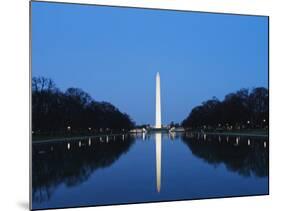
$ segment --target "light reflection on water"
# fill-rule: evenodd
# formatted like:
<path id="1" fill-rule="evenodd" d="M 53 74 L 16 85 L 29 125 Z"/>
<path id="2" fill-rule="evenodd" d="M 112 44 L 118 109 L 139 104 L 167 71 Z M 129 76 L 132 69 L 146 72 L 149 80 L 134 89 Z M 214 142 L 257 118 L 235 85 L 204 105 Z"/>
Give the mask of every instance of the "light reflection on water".
<path id="1" fill-rule="evenodd" d="M 47 142 L 33 144 L 33 170 L 32 174 L 33 180 L 32 194 L 33 198 L 33 209 L 46 208 L 71 207 L 75 206 L 113 204 L 152 201 L 191 199 L 230 196 L 264 194 L 268 194 L 268 138 L 247 137 L 183 133 L 143 133 L 141 134 L 125 134 L 110 136 L 81 139 L 74 141 Z"/>
<path id="2" fill-rule="evenodd" d="M 160 192 L 161 188 L 161 150 L 162 152 L 161 147 L 162 138 L 161 135 L 163 134 L 159 133 L 157 133 L 155 134 L 156 150 L 156 170 L 157 186 L 157 191 Z"/>

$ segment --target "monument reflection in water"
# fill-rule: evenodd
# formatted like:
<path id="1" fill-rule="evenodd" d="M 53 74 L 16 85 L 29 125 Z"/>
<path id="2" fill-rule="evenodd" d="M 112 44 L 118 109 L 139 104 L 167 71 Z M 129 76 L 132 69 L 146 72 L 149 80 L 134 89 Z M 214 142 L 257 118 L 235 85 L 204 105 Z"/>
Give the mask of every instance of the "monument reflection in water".
<path id="1" fill-rule="evenodd" d="M 92 205 L 96 205 L 174 200 L 251 195 L 268 194 L 268 141 L 264 138 L 227 136 L 216 136 L 180 133 L 147 133 L 147 134 L 100 137 L 69 142 L 43 143 L 33 144 L 33 208 L 37 209 L 49 207 L 53 208 Z"/>
<path id="2" fill-rule="evenodd" d="M 161 188 L 161 142 L 162 140 L 161 133 L 157 133 L 155 134 L 156 150 L 156 170 L 157 186 L 157 191 L 160 192 Z"/>

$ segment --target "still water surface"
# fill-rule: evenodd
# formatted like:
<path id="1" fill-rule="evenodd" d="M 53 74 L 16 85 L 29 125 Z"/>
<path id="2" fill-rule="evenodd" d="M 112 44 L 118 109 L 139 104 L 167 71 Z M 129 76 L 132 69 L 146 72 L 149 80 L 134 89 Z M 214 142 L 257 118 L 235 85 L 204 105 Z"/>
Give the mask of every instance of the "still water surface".
<path id="1" fill-rule="evenodd" d="M 158 201 L 191 199 L 248 195 L 268 194 L 268 138 L 226 136 L 177 133 L 151 134 L 107 136 L 68 141 L 33 143 L 32 156 L 33 163 L 32 170 L 32 208 L 36 209 L 113 204 Z"/>

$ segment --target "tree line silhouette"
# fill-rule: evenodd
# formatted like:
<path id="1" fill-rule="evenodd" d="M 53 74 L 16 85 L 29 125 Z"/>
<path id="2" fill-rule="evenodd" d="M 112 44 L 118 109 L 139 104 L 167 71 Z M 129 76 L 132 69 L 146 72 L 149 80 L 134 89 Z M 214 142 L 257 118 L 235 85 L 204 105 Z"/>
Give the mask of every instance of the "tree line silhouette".
<path id="1" fill-rule="evenodd" d="M 230 130 L 235 129 L 253 129 L 266 128 L 268 127 L 269 109 L 269 96 L 268 89 L 263 87 L 259 87 L 251 90 L 247 89 L 242 89 L 234 93 L 227 94 L 222 102 L 215 97 L 202 103 L 201 105 L 194 107 L 190 113 L 182 122 L 182 126 L 186 128 L 199 129 L 226 129 Z"/>
<path id="2" fill-rule="evenodd" d="M 81 89 L 77 88 L 69 88 L 64 92 L 60 91 L 52 80 L 44 77 L 32 77 L 32 130 L 34 134 L 43 134 L 72 133 L 105 133 L 116 131 L 126 131 L 133 127 L 135 123 L 131 119 L 128 114 L 122 112 L 113 105 L 107 102 L 100 102 L 96 101 L 87 93 Z"/>

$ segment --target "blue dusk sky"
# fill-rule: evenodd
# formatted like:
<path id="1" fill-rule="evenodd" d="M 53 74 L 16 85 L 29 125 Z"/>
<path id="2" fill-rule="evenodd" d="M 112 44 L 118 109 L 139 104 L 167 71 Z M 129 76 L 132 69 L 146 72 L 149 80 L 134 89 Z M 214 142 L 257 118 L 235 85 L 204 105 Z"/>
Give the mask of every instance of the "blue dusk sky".
<path id="1" fill-rule="evenodd" d="M 124 112 L 128 113 L 137 124 L 149 123 L 154 125 L 155 113 L 155 81 L 156 73 L 160 72 L 161 82 L 162 118 L 164 124 L 173 122 L 181 122 L 190 112 L 192 108 L 215 96 L 222 101 L 225 95 L 243 88 L 268 87 L 268 18 L 266 17 L 170 11 L 68 4 L 54 3 L 32 2 L 32 76 L 42 76 L 53 79 L 60 90 L 64 91 L 70 87 L 81 88 L 92 96 L 94 100 L 110 102 Z"/>

